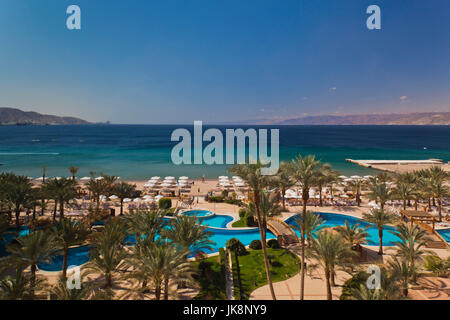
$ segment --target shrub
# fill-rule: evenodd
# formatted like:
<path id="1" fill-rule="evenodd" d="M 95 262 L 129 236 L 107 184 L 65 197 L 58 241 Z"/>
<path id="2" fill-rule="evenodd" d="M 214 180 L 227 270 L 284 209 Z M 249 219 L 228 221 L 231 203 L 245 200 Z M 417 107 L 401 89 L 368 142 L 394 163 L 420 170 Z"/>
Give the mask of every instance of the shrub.
<path id="1" fill-rule="evenodd" d="M 249 247 L 254 250 L 260 250 L 262 247 L 262 245 L 260 240 L 254 240 L 250 243 Z"/>
<path id="2" fill-rule="evenodd" d="M 159 208 L 162 209 L 170 209 L 172 205 L 172 202 L 170 198 L 161 198 L 159 201 Z"/>
<path id="3" fill-rule="evenodd" d="M 445 277 L 448 275 L 450 266 L 450 258 L 446 260 L 444 260 L 437 256 L 429 255 L 425 257 L 424 261 L 424 265 L 425 269 L 440 277 Z"/>
<path id="4" fill-rule="evenodd" d="M 255 221 L 254 217 L 247 214 L 244 218 L 246 221 L 247 226 L 250 227 L 255 227 L 257 226 L 257 222 Z"/>
<path id="5" fill-rule="evenodd" d="M 212 197 L 208 197 L 208 202 L 219 203 L 219 202 L 223 202 L 224 200 L 225 199 L 221 196 L 210 196 Z"/>
<path id="6" fill-rule="evenodd" d="M 228 197 L 228 190 L 224 189 L 226 190 L 223 190 L 221 194 L 222 194 L 223 199 L 224 198 Z"/>
<path id="7" fill-rule="evenodd" d="M 269 248 L 276 249 L 280 248 L 280 246 L 279 242 L 275 239 L 270 239 L 269 241 L 268 239 L 267 245 Z"/>
<path id="8" fill-rule="evenodd" d="M 248 212 L 246 208 L 243 208 L 239 209 L 239 216 L 240 218 L 244 218 L 247 213 Z"/>
<path id="9" fill-rule="evenodd" d="M 245 247 L 239 239 L 235 238 L 230 238 L 226 243 L 226 247 L 230 250 L 234 252 L 239 256 L 241 256 L 247 254 L 247 251 Z"/>

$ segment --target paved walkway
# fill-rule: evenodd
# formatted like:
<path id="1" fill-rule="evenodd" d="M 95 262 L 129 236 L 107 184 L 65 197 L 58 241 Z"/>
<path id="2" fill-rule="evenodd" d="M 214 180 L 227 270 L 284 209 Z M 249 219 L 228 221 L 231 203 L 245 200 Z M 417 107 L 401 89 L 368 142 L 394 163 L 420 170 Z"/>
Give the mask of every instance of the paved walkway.
<path id="1" fill-rule="evenodd" d="M 318 268 L 312 272 L 312 274 L 307 273 L 305 277 L 305 300 L 327 300 L 326 291 L 326 285 L 323 272 Z M 273 284 L 275 293 L 278 300 L 300 300 L 300 273 L 284 281 L 277 282 Z M 268 285 L 266 285 L 257 289 L 251 293 L 250 300 L 271 300 L 270 290 Z M 337 271 L 336 284 L 341 285 L 345 280 L 349 278 L 348 273 Z M 333 300 L 339 299 L 341 292 L 341 286 L 332 287 L 332 292 Z"/>

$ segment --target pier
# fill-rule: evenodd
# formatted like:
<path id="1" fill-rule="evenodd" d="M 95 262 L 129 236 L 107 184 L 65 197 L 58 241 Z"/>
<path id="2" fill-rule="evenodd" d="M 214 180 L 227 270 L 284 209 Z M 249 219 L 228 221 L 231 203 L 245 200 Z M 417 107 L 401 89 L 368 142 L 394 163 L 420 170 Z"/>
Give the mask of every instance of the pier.
<path id="1" fill-rule="evenodd" d="M 450 172 L 450 164 L 444 162 L 440 159 L 414 160 L 362 160 L 346 159 L 346 161 L 356 164 L 363 167 L 379 170 L 400 173 L 408 172 L 418 170 L 427 169 L 434 166 L 440 166 L 444 170 Z"/>

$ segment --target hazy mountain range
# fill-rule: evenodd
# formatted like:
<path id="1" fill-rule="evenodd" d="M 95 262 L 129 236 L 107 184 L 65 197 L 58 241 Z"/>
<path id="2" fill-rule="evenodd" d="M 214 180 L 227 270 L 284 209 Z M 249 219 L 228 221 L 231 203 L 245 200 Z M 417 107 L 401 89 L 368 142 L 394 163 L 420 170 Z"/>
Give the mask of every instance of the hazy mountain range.
<path id="1" fill-rule="evenodd" d="M 36 112 L 26 112 L 18 109 L 12 108 L 8 108 L 4 107 L 0 109 L 0 125 L 60 125 L 67 124 L 65 125 L 82 124 L 89 124 L 89 122 L 75 117 L 63 117 L 52 115 L 41 114 Z"/>
<path id="2" fill-rule="evenodd" d="M 450 112 L 415 112 L 413 113 L 395 114 L 337 115 L 321 115 L 315 116 L 295 117 L 281 120 L 277 119 L 266 119 L 246 120 L 226 123 L 228 124 L 281 125 L 450 125 Z M 63 117 L 52 115 L 41 114 L 36 112 L 27 112 L 14 108 L 0 108 L 0 125 L 68 125 L 91 124 L 88 121 L 74 117 Z"/>
<path id="3" fill-rule="evenodd" d="M 350 115 L 322 115 L 314 116 L 296 117 L 280 120 L 264 119 L 245 121 L 241 121 L 241 123 L 254 124 L 281 125 L 450 125 L 450 112 L 413 112 L 415 113 L 393 114 L 370 114 L 360 115 L 356 114 Z"/>

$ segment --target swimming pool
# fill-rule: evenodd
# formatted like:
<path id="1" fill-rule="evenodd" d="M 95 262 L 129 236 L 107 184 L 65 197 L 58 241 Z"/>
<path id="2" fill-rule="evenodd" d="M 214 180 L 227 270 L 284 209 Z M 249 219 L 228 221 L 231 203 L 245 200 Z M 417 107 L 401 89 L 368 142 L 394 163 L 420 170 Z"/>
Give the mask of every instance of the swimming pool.
<path id="1" fill-rule="evenodd" d="M 449 229 L 445 229 L 437 230 L 438 233 L 448 242 L 450 242 L 450 227 Z"/>
<path id="2" fill-rule="evenodd" d="M 16 239 L 16 229 L 14 228 L 10 228 L 4 236 L 4 240 L 0 242 L 0 257 L 2 257 L 8 255 L 8 253 L 6 250 L 6 245 L 10 243 L 15 237 Z M 18 236 L 21 237 L 25 236 L 29 234 L 29 231 L 28 227 L 21 226 L 23 227 L 20 227 Z"/>
<path id="3" fill-rule="evenodd" d="M 200 219 L 199 220 L 202 225 L 217 228 L 226 228 L 228 223 L 232 221 L 233 221 L 233 217 L 226 215 L 219 215 L 207 210 L 190 210 L 182 213 L 184 215 L 192 216 L 196 216 Z"/>
<path id="4" fill-rule="evenodd" d="M 195 216 L 196 215 L 198 217 L 205 217 L 209 216 L 214 215 L 214 213 L 210 211 L 206 210 L 190 210 L 182 212 L 183 215 L 191 216 Z"/>
<path id="5" fill-rule="evenodd" d="M 68 267 L 73 266 L 79 266 L 89 261 L 90 257 L 89 255 L 89 251 L 92 247 L 88 245 L 84 245 L 84 246 L 69 248 L 68 260 L 67 263 Z M 63 264 L 63 255 L 58 255 L 54 257 L 53 256 L 51 264 L 39 264 L 38 267 L 40 270 L 47 271 L 61 271 Z"/>
<path id="6" fill-rule="evenodd" d="M 328 213 L 316 212 L 324 221 L 323 225 L 325 228 L 332 227 L 340 226 L 344 226 L 346 219 L 352 227 L 355 223 L 359 223 L 361 227 L 369 226 L 367 231 L 369 235 L 367 239 L 367 245 L 378 246 L 379 242 L 378 230 L 375 226 L 364 221 L 360 219 L 351 216 L 340 214 Z M 382 246 L 394 246 L 395 242 L 399 242 L 401 240 L 397 236 L 392 233 L 396 229 L 391 226 L 384 226 L 383 235 L 383 239 Z M 288 218 L 285 222 L 292 226 L 296 226 L 295 218 L 296 216 Z M 293 228 L 296 233 L 300 238 L 300 232 L 294 228 Z"/>

